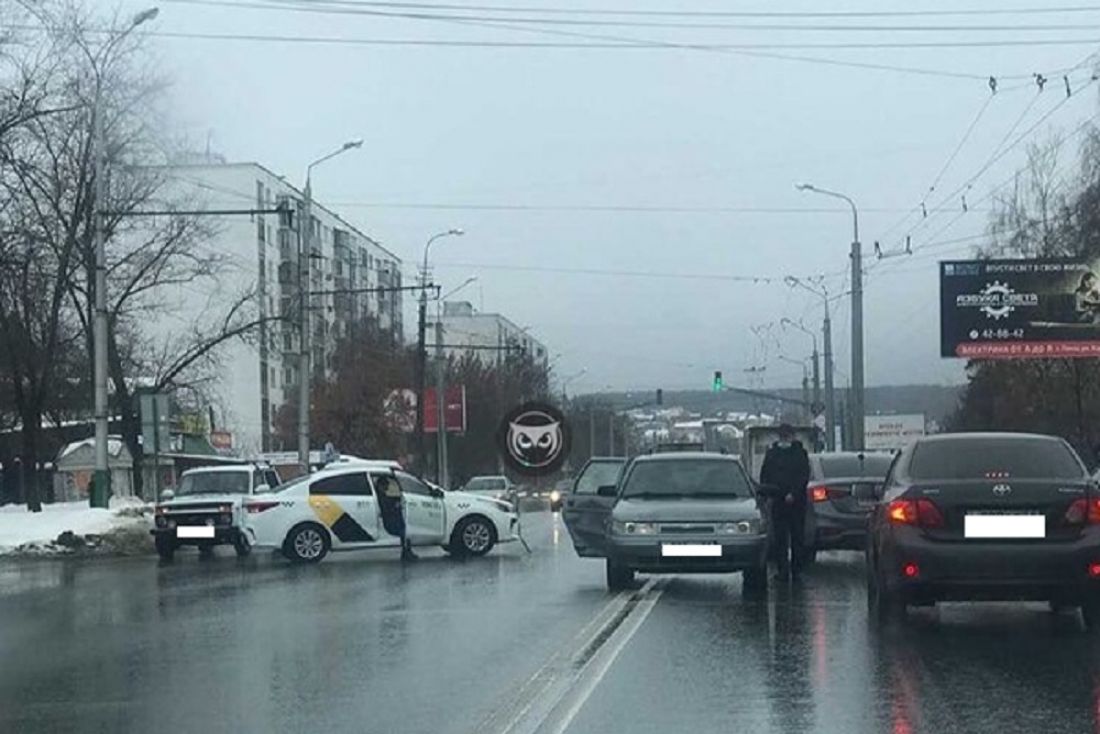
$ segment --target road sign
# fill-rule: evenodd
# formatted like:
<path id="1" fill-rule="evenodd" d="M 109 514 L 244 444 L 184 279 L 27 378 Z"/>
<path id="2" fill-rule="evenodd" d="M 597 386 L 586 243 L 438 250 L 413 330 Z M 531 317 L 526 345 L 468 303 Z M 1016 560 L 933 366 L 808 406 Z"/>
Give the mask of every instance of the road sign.
<path id="1" fill-rule="evenodd" d="M 168 397 L 165 393 L 142 392 L 139 397 L 139 404 L 142 428 L 143 453 L 150 455 L 170 448 L 170 410 Z"/>
<path id="2" fill-rule="evenodd" d="M 865 417 L 865 448 L 869 450 L 896 450 L 902 448 L 915 438 L 924 435 L 926 431 L 925 414 L 901 414 L 899 415 L 873 415 Z"/>

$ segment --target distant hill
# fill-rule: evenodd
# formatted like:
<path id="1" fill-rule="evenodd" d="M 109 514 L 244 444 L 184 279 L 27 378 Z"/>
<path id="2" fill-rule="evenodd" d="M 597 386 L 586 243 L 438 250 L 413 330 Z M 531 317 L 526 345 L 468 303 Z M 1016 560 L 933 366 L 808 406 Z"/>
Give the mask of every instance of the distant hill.
<path id="1" fill-rule="evenodd" d="M 865 396 L 865 407 L 868 414 L 924 413 L 926 417 L 942 423 L 955 409 L 964 385 L 947 386 L 939 385 L 867 386 Z M 775 412 L 778 402 L 732 392 L 715 393 L 708 391 L 695 390 L 691 391 L 664 391 L 663 400 L 665 407 L 681 406 L 690 411 L 710 415 L 721 412 L 736 411 L 754 412 L 758 411 Z M 655 395 L 630 392 L 578 396 L 579 399 L 594 398 L 609 401 L 619 409 L 646 404 L 654 405 Z M 781 389 L 767 392 L 794 399 L 801 399 L 801 390 Z M 846 391 L 838 388 L 836 395 L 838 410 L 846 399 Z"/>

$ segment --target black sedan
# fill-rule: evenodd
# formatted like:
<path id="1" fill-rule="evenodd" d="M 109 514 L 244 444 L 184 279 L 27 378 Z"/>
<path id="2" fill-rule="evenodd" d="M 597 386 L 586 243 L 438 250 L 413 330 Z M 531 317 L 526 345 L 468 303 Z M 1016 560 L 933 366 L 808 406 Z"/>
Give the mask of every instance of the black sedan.
<path id="1" fill-rule="evenodd" d="M 857 452 L 830 452 L 810 455 L 811 480 L 807 490 L 807 529 L 811 541 L 808 560 L 812 561 L 818 550 L 863 550 L 866 542 L 868 517 L 876 503 L 876 490 L 882 484 L 894 455 Z"/>
<path id="2" fill-rule="evenodd" d="M 930 436 L 919 439 L 899 454 L 890 470 L 871 518 L 867 554 L 868 607 L 878 621 L 902 615 L 907 605 L 930 605 L 942 600 L 1044 600 L 1057 608 L 1080 607 L 1088 630 L 1100 629 L 1100 494 L 1074 449 L 1061 438 L 1031 434 L 975 433 Z"/>

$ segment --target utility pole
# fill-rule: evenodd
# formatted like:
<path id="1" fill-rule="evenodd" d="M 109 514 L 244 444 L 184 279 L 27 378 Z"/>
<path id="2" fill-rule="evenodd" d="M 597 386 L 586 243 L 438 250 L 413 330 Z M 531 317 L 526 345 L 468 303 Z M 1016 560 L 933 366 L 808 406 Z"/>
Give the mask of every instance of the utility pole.
<path id="1" fill-rule="evenodd" d="M 93 366 L 95 430 L 95 468 L 93 489 L 90 493 L 90 506 L 106 508 L 110 492 L 109 448 L 108 361 L 108 318 L 106 288 L 106 256 L 105 252 L 106 226 L 106 161 L 105 128 L 103 123 L 102 96 L 103 74 L 114 46 L 140 25 L 155 18 L 159 12 L 159 8 L 153 7 L 136 14 L 125 29 L 115 34 L 104 47 L 101 60 L 97 61 L 85 50 L 96 73 L 96 83 L 91 113 L 93 121 L 92 142 L 93 149 L 92 160 L 94 181 L 93 202 L 95 264 L 94 287 Z M 33 496 L 35 506 L 39 501 L 37 486 L 37 467 L 32 467 L 36 487 Z"/>
<path id="2" fill-rule="evenodd" d="M 829 451 L 836 451 L 835 429 L 836 425 L 836 410 L 834 386 L 834 374 L 831 332 L 831 321 L 829 311 L 828 298 L 825 297 L 825 309 L 823 325 L 823 336 L 825 371 L 826 417 L 826 445 Z"/>
<path id="3" fill-rule="evenodd" d="M 598 455 L 596 451 L 595 441 L 596 439 L 595 411 L 594 405 L 590 403 L 589 408 L 589 436 L 590 458 Z"/>
<path id="4" fill-rule="evenodd" d="M 850 448 L 859 451 L 864 449 L 864 416 L 865 412 L 864 399 L 863 311 L 862 267 L 861 248 L 859 240 L 858 213 L 854 200 L 845 194 L 816 187 L 810 184 L 797 184 L 796 189 L 813 192 L 843 200 L 848 204 L 851 210 L 853 222 L 853 238 L 851 246 L 850 259 L 852 285 L 851 296 L 851 395 L 848 405 L 851 422 L 850 441 Z"/>
<path id="5" fill-rule="evenodd" d="M 311 175 L 313 168 L 328 160 L 349 150 L 361 147 L 363 142 L 360 138 L 343 143 L 342 147 L 308 164 L 303 196 L 303 210 L 299 228 L 298 294 L 299 298 L 299 376 L 298 453 L 299 463 L 307 475 L 310 470 L 310 402 L 311 370 L 310 315 L 312 308 L 310 301 L 310 281 L 313 255 L 310 241 L 312 233 L 312 190 Z"/>
<path id="6" fill-rule="evenodd" d="M 446 402 L 445 365 L 443 345 L 443 330 L 442 315 L 438 313 L 435 325 L 436 396 L 437 418 L 437 483 L 445 489 L 449 487 L 447 434 L 446 427 Z"/>
<path id="7" fill-rule="evenodd" d="M 612 457 L 616 455 L 615 450 L 615 423 L 614 425 L 615 416 L 614 409 L 609 414 L 609 420 L 608 424 L 609 430 L 608 437 L 609 435 L 609 451 L 608 455 Z"/>

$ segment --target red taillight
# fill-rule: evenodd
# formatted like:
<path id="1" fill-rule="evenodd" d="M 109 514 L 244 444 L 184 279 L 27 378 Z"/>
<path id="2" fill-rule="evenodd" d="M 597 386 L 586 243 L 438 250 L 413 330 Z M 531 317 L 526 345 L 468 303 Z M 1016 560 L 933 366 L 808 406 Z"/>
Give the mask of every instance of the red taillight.
<path id="1" fill-rule="evenodd" d="M 824 486 L 811 486 L 808 491 L 810 500 L 814 502 L 823 502 L 828 500 L 841 498 L 850 495 L 846 490 Z"/>
<path id="2" fill-rule="evenodd" d="M 1092 578 L 1100 578 L 1100 563 L 1090 563 L 1088 567 L 1088 575 Z"/>
<path id="3" fill-rule="evenodd" d="M 245 505 L 246 512 L 250 514 L 257 514 L 278 506 L 279 502 L 270 501 L 266 502 L 250 502 Z"/>
<path id="4" fill-rule="evenodd" d="M 902 569 L 903 574 L 906 578 L 913 579 L 918 577 L 920 573 L 919 565 L 911 562 L 904 565 Z"/>
<path id="5" fill-rule="evenodd" d="M 925 528 L 941 528 L 946 524 L 941 511 L 932 501 L 927 499 L 911 500 L 893 500 L 888 506 L 887 515 L 890 521 L 897 524 L 906 524 L 915 525 Z"/>
<path id="6" fill-rule="evenodd" d="M 1067 510 L 1064 517 L 1067 523 L 1072 524 L 1100 524 L 1100 499 L 1086 499 L 1082 498 L 1074 501 Z"/>

